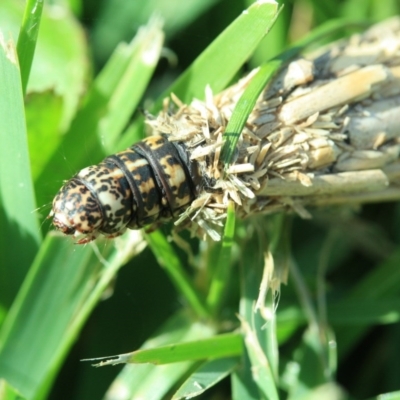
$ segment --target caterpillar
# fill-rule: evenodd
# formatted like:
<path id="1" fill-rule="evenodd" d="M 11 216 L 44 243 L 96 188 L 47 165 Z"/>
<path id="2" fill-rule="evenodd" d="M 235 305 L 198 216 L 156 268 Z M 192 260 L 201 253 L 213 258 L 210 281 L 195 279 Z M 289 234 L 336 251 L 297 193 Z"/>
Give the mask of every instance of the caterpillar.
<path id="1" fill-rule="evenodd" d="M 60 189 L 53 202 L 53 206 L 50 216 L 56 229 L 68 235 L 74 235 L 79 239 L 77 243 L 82 244 L 92 241 L 100 234 L 110 239 L 120 235 L 127 229 L 138 229 L 146 225 L 176 217 L 189 204 L 196 198 L 200 177 L 196 161 L 191 161 L 183 143 L 169 141 L 165 135 L 150 137 L 133 145 L 124 151 L 111 155 L 98 164 L 82 169 Z"/>

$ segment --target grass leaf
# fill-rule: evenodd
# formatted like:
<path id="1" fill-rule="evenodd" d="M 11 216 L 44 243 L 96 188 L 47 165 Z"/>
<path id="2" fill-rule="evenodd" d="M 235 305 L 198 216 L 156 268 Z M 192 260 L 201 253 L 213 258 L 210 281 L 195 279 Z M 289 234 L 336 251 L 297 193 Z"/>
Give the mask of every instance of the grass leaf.
<path id="1" fill-rule="evenodd" d="M 200 395 L 230 374 L 238 365 L 238 358 L 222 358 L 203 363 L 184 383 L 174 395 L 171 399 L 175 400 L 186 399 Z"/>
<path id="2" fill-rule="evenodd" d="M 26 3 L 23 19 L 17 45 L 17 50 L 21 72 L 21 77 L 23 93 L 25 94 L 27 86 L 32 63 L 39 31 L 44 0 L 28 0 Z"/>
<path id="3" fill-rule="evenodd" d="M 127 364 L 119 374 L 107 392 L 105 398 L 110 400 L 114 398 L 114 393 L 122 391 L 132 398 L 142 396 L 144 392 L 147 397 L 154 399 L 163 399 L 176 383 L 189 373 L 197 361 L 184 361 L 178 363 L 162 365 L 146 364 Z M 161 327 L 156 334 L 146 341 L 141 348 L 144 349 L 151 349 L 173 343 L 178 343 L 188 341 L 193 341 L 207 337 L 216 333 L 208 325 L 199 323 L 193 324 L 193 320 L 188 313 L 180 311 L 171 317 Z"/>
<path id="4" fill-rule="evenodd" d="M 5 306 L 9 306 L 41 243 L 41 236 L 37 217 L 34 211 L 36 207 L 34 190 L 31 179 L 22 90 L 17 58 L 14 46 L 11 41 L 7 43 L 0 32 L 0 86 L 2 90 L 2 96 L 0 96 L 0 107 L 1 113 L 0 124 L 0 227 L 2 240 L 0 242 L 0 267 L 1 301 Z M 19 246 L 24 243 L 23 249 Z"/>
<path id="5" fill-rule="evenodd" d="M 155 108 L 161 107 L 161 100 L 172 92 L 176 95 L 184 102 L 189 102 L 194 98 L 204 98 L 204 89 L 208 84 L 214 92 L 218 92 L 225 88 L 248 58 L 274 22 L 278 11 L 278 4 L 274 2 L 266 2 L 258 1 L 253 4 L 223 31 L 213 42 L 193 63 L 178 79 L 169 89 L 160 96 L 160 100 L 156 104 Z"/>
<path id="6" fill-rule="evenodd" d="M 201 339 L 191 342 L 178 343 L 160 347 L 148 349 L 138 350 L 131 353 L 123 354 L 115 356 L 84 360 L 87 361 L 101 361 L 97 366 L 110 365 L 114 365 L 122 363 L 150 363 L 160 365 L 188 361 L 204 360 L 210 358 L 222 358 L 226 357 L 239 356 L 242 351 L 242 334 L 234 333 L 218 335 L 210 338 Z"/>
<path id="7" fill-rule="evenodd" d="M 58 234 L 48 234 L 37 256 L 0 331 L 0 374 L 28 398 L 44 398 L 66 353 L 74 341 L 83 324 L 102 294 L 126 259 L 125 255 L 115 251 L 112 246 L 105 247 L 102 255 L 96 246 L 77 246 L 70 242 L 65 242 L 65 237 Z M 125 251 L 130 252 L 137 246 L 137 252 L 144 248 L 138 244 L 143 240 L 133 231 L 132 241 L 127 243 Z"/>
<path id="8" fill-rule="evenodd" d="M 215 268 L 214 275 L 212 279 L 207 299 L 207 303 L 212 312 L 216 315 L 222 303 L 226 288 L 228 287 L 227 282 L 232 269 L 231 260 L 232 245 L 234 241 L 235 227 L 235 207 L 233 202 L 231 201 L 228 206 L 227 219 L 225 224 L 224 233 L 217 262 Z"/>

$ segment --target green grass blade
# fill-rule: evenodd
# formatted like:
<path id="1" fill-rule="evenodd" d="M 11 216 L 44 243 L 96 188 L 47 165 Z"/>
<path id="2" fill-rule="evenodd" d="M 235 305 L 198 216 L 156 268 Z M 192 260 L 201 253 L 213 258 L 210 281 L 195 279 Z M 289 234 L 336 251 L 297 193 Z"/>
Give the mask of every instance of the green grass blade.
<path id="1" fill-rule="evenodd" d="M 303 336 L 302 341 L 296 349 L 294 353 L 294 358 L 293 362 L 298 363 L 300 369 L 296 375 L 296 378 L 291 380 L 291 384 L 288 388 L 290 399 L 295 399 L 303 397 L 301 396 L 311 395 L 314 389 L 321 385 L 328 383 L 330 381 L 324 363 L 321 362 L 321 355 L 324 351 L 321 345 L 321 339 L 318 330 L 311 326 L 305 332 Z"/>
<path id="2" fill-rule="evenodd" d="M 126 242 L 124 248 L 126 253 L 116 252 L 112 246 L 105 247 L 102 255 L 96 246 L 77 246 L 71 242 L 66 241 L 65 237 L 58 234 L 51 234 L 47 236 L 28 274 L 0 332 L 0 374 L 29 399 L 40 399 L 45 397 L 66 354 L 76 338 L 81 327 L 120 267 L 125 262 L 127 254 L 135 248 L 139 251 L 144 247 L 139 245 L 143 240 L 138 232 L 134 232 L 124 238 Z"/>
<path id="3" fill-rule="evenodd" d="M 276 330 L 275 299 L 275 292 L 268 286 L 269 282 L 263 282 L 264 276 L 269 276 L 272 269 L 265 256 L 271 242 L 278 241 L 276 237 L 280 237 L 280 230 L 273 231 L 273 239 L 266 237 L 264 232 L 259 232 L 252 237 L 246 247 L 246 264 L 242 268 L 243 274 L 241 307 L 242 327 L 244 334 L 249 366 L 254 381 L 262 398 L 278 399 L 277 389 L 278 375 L 278 356 Z M 267 292 L 261 296 L 263 284 Z"/>
<path id="4" fill-rule="evenodd" d="M 243 348 L 243 344 L 242 335 L 238 333 L 220 334 L 210 338 L 196 340 L 191 342 L 179 343 L 169 345 L 156 348 L 139 350 L 129 353 L 116 356 L 84 360 L 87 361 L 101 361 L 97 366 L 110 365 L 114 365 L 122 363 L 149 363 L 161 365 L 186 361 L 195 361 L 213 358 L 220 358 L 237 356 L 241 355 Z"/>
<path id="5" fill-rule="evenodd" d="M 234 242 L 235 226 L 235 207 L 233 202 L 230 202 L 227 212 L 227 219 L 225 224 L 223 240 L 222 241 L 220 251 L 212 280 L 207 298 L 207 303 L 212 313 L 216 315 L 220 307 L 224 297 L 225 291 L 232 267 L 231 262 L 231 256 L 232 246 Z"/>
<path id="6" fill-rule="evenodd" d="M 260 41 L 271 27 L 277 16 L 278 10 L 278 4 L 273 2 L 263 2 L 259 1 L 254 3 L 223 31 L 213 42 L 192 64 L 178 79 L 160 98 L 160 100 L 156 103 L 155 110 L 161 106 L 162 99 L 172 92 L 178 96 L 184 102 L 189 102 L 194 98 L 203 98 L 206 85 L 210 85 L 213 91 L 218 92 L 226 87 L 244 63 L 250 56 Z"/>
<path id="7" fill-rule="evenodd" d="M 267 83 L 275 73 L 282 65 L 283 61 L 279 60 L 274 60 L 264 65 L 263 65 L 250 82 L 248 86 L 236 105 L 226 128 L 224 135 L 226 140 L 222 149 L 221 159 L 225 166 L 226 171 L 229 167 L 233 156 L 235 152 L 240 135 L 238 132 L 242 132 L 244 126 L 250 114 L 253 109 L 260 94 L 265 87 Z"/>
<path id="8" fill-rule="evenodd" d="M 279 354 L 277 334 L 276 309 L 276 293 L 271 290 L 267 293 L 266 303 L 263 309 L 268 311 L 267 320 L 263 325 L 257 327 L 257 336 L 261 338 L 260 343 L 265 349 L 265 354 L 271 369 L 271 373 L 274 379 L 274 384 L 279 381 Z"/>
<path id="9" fill-rule="evenodd" d="M 171 280 L 179 292 L 186 300 L 194 312 L 201 318 L 207 318 L 209 313 L 199 293 L 193 285 L 191 280 L 187 273 L 182 266 L 178 257 L 173 248 L 163 235 L 159 230 L 150 234 L 146 235 L 149 245 L 159 264 L 164 267 Z"/>
<path id="10" fill-rule="evenodd" d="M 245 351 L 241 358 L 241 363 L 239 367 L 233 373 L 231 377 L 232 395 L 232 400 L 240 400 L 244 399 L 249 400 L 268 400 L 261 396 L 259 389 L 256 384 L 253 378 L 252 367 L 247 351 Z"/>
<path id="11" fill-rule="evenodd" d="M 278 2 L 284 6 L 280 10 L 279 16 L 276 20 L 272 28 L 262 40 L 253 53 L 249 61 L 249 67 L 254 68 L 258 67 L 287 49 L 288 41 L 287 34 L 288 36 L 288 26 L 290 22 L 292 10 L 291 9 L 286 2 Z M 245 4 L 250 4 L 253 0 L 247 0 Z"/>
<path id="12" fill-rule="evenodd" d="M 20 32 L 17 45 L 17 50 L 21 72 L 21 77 L 23 93 L 25 94 L 29 77 L 34 54 L 39 30 L 44 0 L 27 0 Z"/>
<path id="13" fill-rule="evenodd" d="M 241 285 L 240 316 L 245 338 L 245 346 L 246 350 L 242 358 L 242 365 L 232 377 L 232 389 L 235 399 L 240 399 L 247 393 L 251 399 L 265 398 L 277 399 L 276 374 L 278 367 L 277 356 L 275 348 L 277 342 L 274 317 L 273 313 L 275 309 L 272 291 L 267 297 L 268 301 L 262 305 L 263 312 L 255 308 L 260 292 L 260 286 L 265 268 L 264 253 L 268 248 L 270 241 L 262 230 L 255 230 L 251 235 L 247 235 L 245 245 L 242 246 L 241 269 Z M 266 320 L 266 312 L 268 308 L 270 314 Z"/>
<path id="14" fill-rule="evenodd" d="M 90 247 L 74 247 L 66 245 L 64 237 L 49 235 L 43 245 L 0 332 L 0 375 L 4 376 L 16 387 L 29 398 L 35 398 L 43 389 L 43 385 L 48 386 L 55 367 L 59 362 L 60 356 L 66 349 L 59 347 L 64 341 L 73 317 L 81 305 L 82 297 L 88 289 L 86 283 L 90 275 L 94 276 L 98 271 L 98 265 L 90 263 L 93 253 Z M 52 299 L 51 304 L 47 299 Z"/>
<path id="15" fill-rule="evenodd" d="M 200 395 L 229 375 L 238 365 L 238 358 L 221 358 L 223 359 L 212 360 L 204 363 L 186 380 L 172 398 L 172 400 L 178 400 L 191 398 Z"/>
<path id="16" fill-rule="evenodd" d="M 145 394 L 146 398 L 157 399 L 163 399 L 170 390 L 175 386 L 179 379 L 187 375 L 192 368 L 196 361 L 188 361 L 166 365 L 140 364 L 131 364 L 125 365 L 107 392 L 105 398 L 107 400 L 115 399 L 115 393 L 126 393 L 127 398 L 139 398 Z M 173 343 L 177 343 L 197 340 L 212 336 L 215 332 L 211 327 L 205 324 L 199 323 L 194 324 L 192 319 L 188 313 L 184 311 L 180 311 L 171 317 L 158 331 L 153 337 L 147 340 L 141 348 L 143 349 L 154 348 Z"/>
<path id="17" fill-rule="evenodd" d="M 272 367 L 258 339 L 258 334 L 247 322 L 243 321 L 242 326 L 244 331 L 246 348 L 248 353 L 252 368 L 253 374 L 253 378 L 264 398 L 272 400 L 279 400 L 278 392 Z"/>
<path id="18" fill-rule="evenodd" d="M 196 363 L 195 361 L 184 361 L 182 362 L 165 365 L 139 364 L 130 364 L 125 366 L 123 370 L 124 375 L 120 374 L 118 379 L 104 397 L 104 400 L 115 400 L 115 393 L 123 393 L 128 396 L 123 399 L 142 399 L 163 400 L 169 398 L 170 391 L 174 389 L 179 382 L 192 371 Z"/>
<path id="19" fill-rule="evenodd" d="M 0 31 L 0 85 L 1 89 L 0 104 L 0 212 L 0 277 L 1 297 L 0 301 L 6 308 L 10 305 L 38 249 L 41 239 L 38 221 L 35 212 L 35 197 L 31 177 L 25 121 L 22 91 L 16 53 L 12 43 L 5 43 Z"/>
<path id="20" fill-rule="evenodd" d="M 162 21 L 158 18 L 153 18 L 146 26 L 141 28 L 132 43 L 133 51 L 131 61 L 127 66 L 126 70 L 114 89 L 113 95 L 110 99 L 108 113 L 100 122 L 100 136 L 107 151 L 121 150 L 116 148 L 116 143 L 123 129 L 130 119 L 133 112 L 137 107 L 147 87 L 151 77 L 158 62 L 162 48 L 164 39 L 164 35 L 162 31 Z"/>
<path id="21" fill-rule="evenodd" d="M 333 333 L 327 324 L 318 319 L 317 313 L 313 303 L 311 294 L 305 284 L 305 278 L 293 260 L 290 272 L 295 285 L 304 314 L 307 316 L 308 328 L 304 333 L 302 341 L 294 353 L 294 362 L 298 363 L 301 367 L 296 376 L 291 382 L 289 386 L 290 398 L 295 399 L 306 395 L 310 395 L 316 390 L 323 385 L 329 384 L 332 380 L 337 368 L 337 352 L 335 348 L 328 345 L 336 341 Z"/>

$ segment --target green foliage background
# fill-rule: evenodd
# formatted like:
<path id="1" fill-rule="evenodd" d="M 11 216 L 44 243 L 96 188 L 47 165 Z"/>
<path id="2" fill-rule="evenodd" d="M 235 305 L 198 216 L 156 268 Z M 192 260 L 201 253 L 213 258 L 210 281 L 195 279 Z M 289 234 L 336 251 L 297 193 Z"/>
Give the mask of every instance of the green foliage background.
<path id="1" fill-rule="evenodd" d="M 184 234 L 194 255 L 193 264 L 185 251 L 167 241 L 170 225 L 147 237 L 149 246 L 135 254 L 138 239 L 133 233 L 117 245 L 100 240 L 95 250 L 90 246 L 77 246 L 68 238 L 56 235 L 45 218 L 56 190 L 79 169 L 99 161 L 107 154 L 124 148 L 145 135 L 140 107 L 156 113 L 165 94 L 172 90 L 184 100 L 203 96 L 206 82 L 217 92 L 255 66 L 264 63 L 327 21 L 338 20 L 339 29 L 328 40 L 349 34 L 349 21 L 359 21 L 359 27 L 400 13 L 398 0 L 304 0 L 280 1 L 284 6 L 271 32 L 261 40 L 274 14 L 265 7 L 265 27 L 255 11 L 242 14 L 253 2 L 242 0 L 101 0 L 46 1 L 41 17 L 37 2 L 29 1 L 38 16 L 27 28 L 27 37 L 17 43 L 22 77 L 3 46 L 0 71 L 0 398 L 19 398 L 14 388 L 27 398 L 74 399 L 113 398 L 110 389 L 124 382 L 132 398 L 171 398 L 183 382 L 200 367 L 208 372 L 204 385 L 211 388 L 199 397 L 206 399 L 310 398 L 341 399 L 377 398 L 378 394 L 389 393 L 387 398 L 400 398 L 400 297 L 399 204 L 373 204 L 355 210 L 348 208 L 315 210 L 311 221 L 285 216 L 260 217 L 244 222 L 236 221 L 234 240 L 220 243 L 194 241 Z M 143 365 L 94 368 L 80 359 L 132 352 L 144 344 L 150 347 L 193 341 L 184 362 L 162 366 Z M 288 285 L 282 286 L 276 314 L 268 325 L 250 309 L 257 298 L 266 249 L 271 250 L 277 268 L 291 265 Z M 18 0 L 0 1 L 0 32 L 16 44 L 26 3 Z M 215 361 L 202 364 L 198 339 L 208 339 L 211 347 L 215 338 L 221 339 L 217 347 L 225 352 L 223 357 L 214 352 Z M 140 26 L 146 25 L 155 13 L 164 19 L 165 44 L 162 50 L 160 30 L 156 22 L 132 42 Z M 23 103 L 24 77 L 28 77 L 30 52 L 39 20 L 40 30 Z M 261 350 L 241 340 L 237 312 L 241 311 L 244 338 L 257 337 Z M 242 18 L 222 44 L 214 39 L 241 14 Z M 147 49 L 152 48 L 155 61 L 143 62 Z M 172 362 L 160 352 L 153 355 L 164 363 Z M 216 302 L 209 301 L 210 288 L 216 289 Z M 226 227 L 226 238 L 233 236 L 233 225 Z M 203 52 L 212 43 L 217 44 L 214 52 Z M 269 295 L 266 306 L 273 307 L 275 302 Z M 235 332 L 232 337 L 217 334 Z M 157 62 L 157 54 L 167 55 Z M 191 64 L 201 54 L 198 64 Z"/>

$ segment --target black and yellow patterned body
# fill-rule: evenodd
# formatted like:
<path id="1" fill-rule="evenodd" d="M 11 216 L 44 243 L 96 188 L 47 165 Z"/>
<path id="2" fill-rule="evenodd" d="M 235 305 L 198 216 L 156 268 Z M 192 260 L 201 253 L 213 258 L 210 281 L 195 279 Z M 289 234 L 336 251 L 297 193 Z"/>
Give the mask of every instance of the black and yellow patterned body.
<path id="1" fill-rule="evenodd" d="M 63 186 L 53 201 L 53 207 L 50 215 L 56 228 L 66 234 L 73 235 L 79 238 L 78 243 L 87 243 L 102 234 L 109 238 L 120 236 L 127 228 L 137 229 L 155 222 L 169 220 L 179 215 L 197 196 L 197 187 L 200 181 L 197 163 L 190 160 L 184 144 L 177 142 L 170 142 L 165 135 L 150 137 L 117 154 L 105 158 L 101 163 L 83 169 Z"/>

